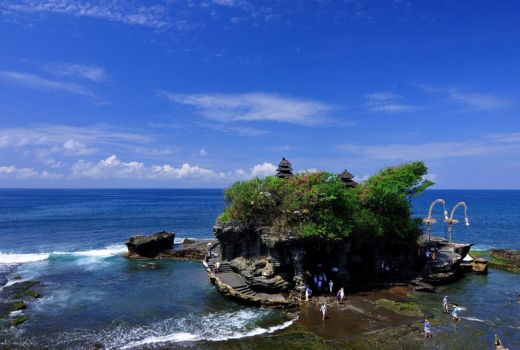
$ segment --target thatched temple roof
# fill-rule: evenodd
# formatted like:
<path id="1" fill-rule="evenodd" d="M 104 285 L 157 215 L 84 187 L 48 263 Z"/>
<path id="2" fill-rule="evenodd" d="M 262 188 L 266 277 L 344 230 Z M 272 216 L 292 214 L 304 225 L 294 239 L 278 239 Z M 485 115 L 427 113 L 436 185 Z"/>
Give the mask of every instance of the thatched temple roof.
<path id="1" fill-rule="evenodd" d="M 288 178 L 293 176 L 292 170 L 292 164 L 284 157 L 280 162 L 278 165 L 276 176 L 280 178 Z"/>

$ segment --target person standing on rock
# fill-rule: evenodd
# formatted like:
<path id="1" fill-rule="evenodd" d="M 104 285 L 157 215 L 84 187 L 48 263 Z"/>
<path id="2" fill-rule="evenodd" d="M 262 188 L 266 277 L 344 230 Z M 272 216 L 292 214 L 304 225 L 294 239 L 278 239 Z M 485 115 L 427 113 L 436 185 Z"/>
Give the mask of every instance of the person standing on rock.
<path id="1" fill-rule="evenodd" d="M 325 302 L 321 304 L 320 310 L 322 314 L 322 320 L 325 320 L 327 312 L 327 307 Z"/>
<path id="2" fill-rule="evenodd" d="M 215 273 L 219 273 L 220 263 L 220 261 L 217 261 L 215 264 Z"/>
<path id="3" fill-rule="evenodd" d="M 333 292 L 333 286 L 334 284 L 332 280 L 330 280 L 329 283 L 329 291 L 331 295 Z"/>
<path id="4" fill-rule="evenodd" d="M 343 287 L 338 291 L 337 296 L 338 304 L 342 303 L 344 298 L 344 289 Z"/>
<path id="5" fill-rule="evenodd" d="M 442 308 L 443 312 L 448 313 L 449 313 L 449 309 L 448 298 L 447 296 L 444 296 L 442 303 Z"/>
<path id="6" fill-rule="evenodd" d="M 424 323 L 424 327 L 425 337 L 427 338 L 431 338 L 432 336 L 431 327 L 430 323 L 428 319 L 426 319 Z"/>
<path id="7" fill-rule="evenodd" d="M 310 288 L 307 286 L 306 285 L 305 292 L 305 299 L 307 303 L 309 300 L 309 298 L 311 294 Z"/>

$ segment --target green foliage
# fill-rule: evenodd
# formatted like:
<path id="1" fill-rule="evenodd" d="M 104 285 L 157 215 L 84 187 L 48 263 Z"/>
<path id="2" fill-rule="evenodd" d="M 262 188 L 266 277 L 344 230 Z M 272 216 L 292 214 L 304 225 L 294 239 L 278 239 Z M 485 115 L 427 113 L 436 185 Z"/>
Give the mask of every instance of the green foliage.
<path id="1" fill-rule="evenodd" d="M 285 179 L 274 177 L 237 182 L 225 191 L 225 198 L 228 205 L 218 220 L 222 222 L 241 222 L 270 229 L 272 235 L 283 237 L 289 234 L 301 238 L 319 238 L 327 240 L 341 240 L 355 233 L 363 237 L 382 236 L 400 239 L 416 239 L 420 231 L 420 223 L 411 218 L 410 199 L 431 185 L 430 181 L 424 179 L 427 169 L 423 162 L 415 162 L 395 167 L 387 168 L 355 188 L 348 188 L 337 175 L 326 172 L 318 172 L 307 174 L 297 174 L 293 178 Z"/>
<path id="2" fill-rule="evenodd" d="M 23 323 L 28 320 L 29 317 L 26 315 L 20 315 L 13 319 L 11 323 L 13 327 L 14 326 L 17 326 Z"/>

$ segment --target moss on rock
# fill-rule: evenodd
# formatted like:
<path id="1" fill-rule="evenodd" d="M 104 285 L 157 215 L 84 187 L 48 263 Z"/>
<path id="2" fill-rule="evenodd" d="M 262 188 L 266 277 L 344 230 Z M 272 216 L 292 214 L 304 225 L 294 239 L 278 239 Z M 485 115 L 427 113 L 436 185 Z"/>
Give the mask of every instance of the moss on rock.
<path id="1" fill-rule="evenodd" d="M 376 305 L 383 308 L 387 309 L 395 313 L 400 315 L 407 316 L 417 317 L 424 316 L 417 304 L 412 302 L 408 302 L 394 301 L 386 299 L 380 299 L 376 301 Z"/>

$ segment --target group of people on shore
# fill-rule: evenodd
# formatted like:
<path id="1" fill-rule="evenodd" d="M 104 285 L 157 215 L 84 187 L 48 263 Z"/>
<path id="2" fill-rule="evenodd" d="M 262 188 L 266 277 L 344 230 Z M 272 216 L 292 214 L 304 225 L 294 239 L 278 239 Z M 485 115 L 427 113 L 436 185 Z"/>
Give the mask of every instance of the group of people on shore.
<path id="1" fill-rule="evenodd" d="M 453 304 L 453 308 L 451 312 L 451 315 L 454 321 L 460 321 L 459 312 L 463 310 L 463 308 L 455 304 Z M 432 336 L 431 325 L 428 319 L 426 319 L 424 323 L 424 327 L 425 337 L 427 338 L 431 338 Z M 444 296 L 443 300 L 442 301 L 442 312 L 448 314 L 450 314 L 449 304 L 448 300 L 448 296 Z"/>

